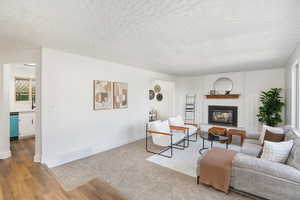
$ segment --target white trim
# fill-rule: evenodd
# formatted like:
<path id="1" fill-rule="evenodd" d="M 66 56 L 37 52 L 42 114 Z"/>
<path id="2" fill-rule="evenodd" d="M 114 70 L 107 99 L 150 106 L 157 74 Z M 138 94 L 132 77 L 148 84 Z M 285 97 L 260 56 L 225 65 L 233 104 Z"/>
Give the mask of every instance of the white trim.
<path id="1" fill-rule="evenodd" d="M 7 152 L 0 153 L 0 159 L 6 159 L 10 157 L 11 157 L 11 151 L 7 151 Z"/>
<path id="2" fill-rule="evenodd" d="M 21 140 L 33 138 L 35 138 L 35 135 L 27 135 L 25 136 L 20 136 L 18 137 L 20 141 Z"/>
<path id="3" fill-rule="evenodd" d="M 291 110 L 290 108 L 291 114 L 290 112 L 291 119 L 291 123 L 293 127 L 299 128 L 299 119 L 300 109 L 299 102 L 300 94 L 299 90 L 300 88 L 299 86 L 300 82 L 299 77 L 300 79 L 300 73 L 298 60 L 297 59 L 293 65 L 292 64 L 291 71 Z"/>
<path id="4" fill-rule="evenodd" d="M 35 155 L 34 158 L 34 162 L 39 163 L 41 163 L 41 156 L 39 155 Z"/>

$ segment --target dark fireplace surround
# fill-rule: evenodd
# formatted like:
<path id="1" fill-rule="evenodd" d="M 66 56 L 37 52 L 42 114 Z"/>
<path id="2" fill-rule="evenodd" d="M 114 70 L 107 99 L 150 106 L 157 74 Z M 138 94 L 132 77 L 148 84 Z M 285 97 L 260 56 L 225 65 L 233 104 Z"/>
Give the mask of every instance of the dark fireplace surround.
<path id="1" fill-rule="evenodd" d="M 208 123 L 210 124 L 226 126 L 230 126 L 237 127 L 238 117 L 238 107 L 234 106 L 221 106 L 209 105 L 208 108 Z"/>

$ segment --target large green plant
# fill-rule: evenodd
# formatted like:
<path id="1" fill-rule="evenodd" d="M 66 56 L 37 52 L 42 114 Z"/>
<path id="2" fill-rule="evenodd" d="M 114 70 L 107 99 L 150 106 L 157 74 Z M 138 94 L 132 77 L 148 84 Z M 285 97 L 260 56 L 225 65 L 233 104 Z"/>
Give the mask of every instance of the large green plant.
<path id="1" fill-rule="evenodd" d="M 259 108 L 259 112 L 257 115 L 259 121 L 267 125 L 271 126 L 275 126 L 279 123 L 282 122 L 281 115 L 282 108 L 285 104 L 281 101 L 282 99 L 281 95 L 280 97 L 281 88 L 271 88 L 271 89 L 267 91 L 263 91 L 261 95 L 260 96 L 260 100 L 262 104 Z"/>

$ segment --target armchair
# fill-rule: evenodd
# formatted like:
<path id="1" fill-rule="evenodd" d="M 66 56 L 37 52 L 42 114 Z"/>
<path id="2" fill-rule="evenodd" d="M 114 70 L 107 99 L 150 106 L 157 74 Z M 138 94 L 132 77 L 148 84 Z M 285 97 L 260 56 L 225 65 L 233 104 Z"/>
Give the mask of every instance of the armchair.
<path id="1" fill-rule="evenodd" d="M 158 121 L 151 122 L 147 124 L 146 129 L 146 151 L 150 153 L 157 154 L 166 157 L 171 158 L 173 155 L 173 148 L 183 150 L 185 145 L 180 145 L 180 143 L 184 142 L 185 144 L 185 135 L 179 132 L 173 132 L 173 130 L 186 130 L 186 128 L 178 127 L 174 126 L 170 126 L 168 121 L 162 121 L 158 120 Z M 149 149 L 148 139 L 148 134 L 151 134 L 153 144 L 160 146 L 164 148 L 158 152 L 155 152 Z M 170 150 L 170 155 L 168 155 L 162 154 L 167 151 Z"/>
<path id="2" fill-rule="evenodd" d="M 178 116 L 169 118 L 169 122 L 171 126 L 174 126 L 187 128 L 186 134 L 187 146 L 188 148 L 190 140 L 191 141 L 194 142 L 196 142 L 198 138 L 198 132 L 199 128 L 198 124 L 194 123 L 185 123 L 183 119 L 179 114 Z M 191 140 L 190 137 L 195 134 L 196 134 L 196 138 L 195 140 Z"/>

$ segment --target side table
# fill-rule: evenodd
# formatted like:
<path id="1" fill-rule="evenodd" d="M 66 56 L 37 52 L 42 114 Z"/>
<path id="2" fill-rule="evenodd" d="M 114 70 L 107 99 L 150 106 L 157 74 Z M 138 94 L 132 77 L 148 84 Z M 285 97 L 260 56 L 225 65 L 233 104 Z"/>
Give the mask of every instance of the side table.
<path id="1" fill-rule="evenodd" d="M 229 139 L 229 143 L 233 142 L 232 141 L 232 136 L 235 135 L 240 136 L 241 140 L 241 146 L 242 146 L 246 135 L 246 131 L 242 130 L 234 129 L 230 129 L 227 131 L 227 135 Z"/>

